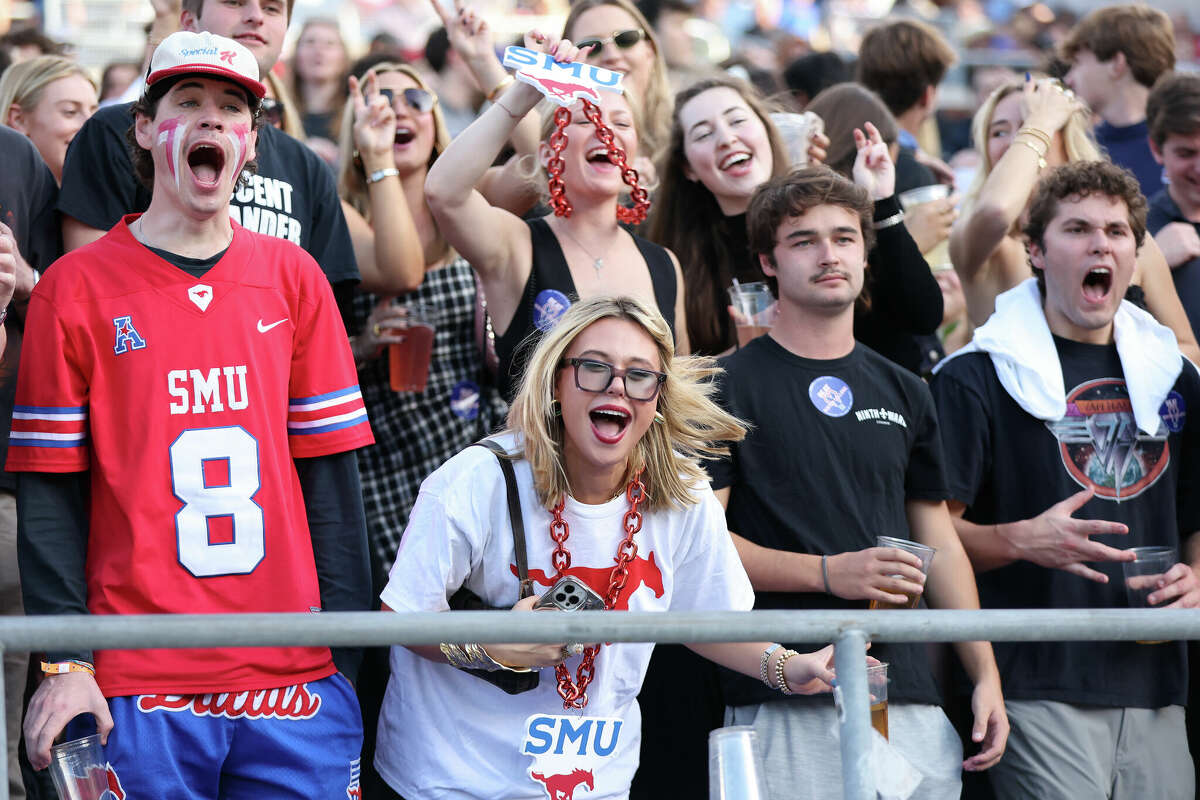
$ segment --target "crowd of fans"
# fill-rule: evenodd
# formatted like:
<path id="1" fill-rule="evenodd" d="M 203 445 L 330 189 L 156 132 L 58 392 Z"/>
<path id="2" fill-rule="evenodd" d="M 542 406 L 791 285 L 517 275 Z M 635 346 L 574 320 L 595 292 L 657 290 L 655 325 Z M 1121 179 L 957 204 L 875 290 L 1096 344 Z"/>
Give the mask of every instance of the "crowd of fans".
<path id="1" fill-rule="evenodd" d="M 120 613 L 104 596 L 114 538 L 95 524 L 123 502 L 106 477 L 117 468 L 96 403 L 125 397 L 76 357 L 86 346 L 67 306 L 94 291 L 97 306 L 131 290 L 113 275 L 150 269 L 150 252 L 210 293 L 245 236 L 272 237 L 262 274 L 297 304 L 257 323 L 304 315 L 314 331 L 296 330 L 285 428 L 296 468 L 261 480 L 295 484 L 311 530 L 313 609 L 454 609 L 453 591 L 467 586 L 490 607 L 532 606 L 523 572 L 568 575 L 564 514 L 604 596 L 615 540 L 582 540 L 648 490 L 641 560 L 612 559 L 645 582 L 603 599 L 615 608 L 855 608 L 917 596 L 936 608 L 1126 608 L 1122 566 L 1135 546 L 1173 546 L 1180 559 L 1153 589 L 1152 605 L 1200 606 L 1199 422 L 1200 399 L 1200 75 L 1187 69 L 1200 50 L 1185 21 L 1141 5 L 1105 5 L 1080 18 L 1036 4 L 989 19 L 1003 3 L 897 3 L 888 17 L 845 27 L 781 4 L 739 21 L 736 4 L 679 0 L 574 0 L 560 24 L 505 41 L 484 13 L 460 3 L 410 12 L 440 22 L 419 48 L 410 29 L 380 34 L 358 54 L 336 18 L 309 17 L 288 40 L 292 0 L 156 2 L 145 53 L 92 72 L 34 27 L 0 37 L 0 308 L 4 308 L 0 394 L 10 471 L 0 473 L 0 613 Z M 596 725 L 585 786 L 613 797 L 706 796 L 708 731 L 725 724 L 753 724 L 763 745 L 770 796 L 838 797 L 840 771 L 825 651 L 803 655 L 767 642 L 761 648 L 448 646 L 332 653 L 332 665 L 356 685 L 365 743 L 342 786 L 362 797 L 495 797 L 570 796 L 523 760 L 553 728 L 537 729 L 538 696 L 583 705 L 593 660 Z M 870 655 L 891 664 L 892 747 L 922 780 L 913 797 L 1194 797 L 1196 733 L 1187 702 L 1200 657 L 1185 643 L 966 643 L 951 649 L 876 645 Z M 123 696 L 217 695 L 197 681 L 120 683 L 120 657 L 81 651 L 4 655 L 10 797 L 54 797 L 42 767 L 59 713 L 91 711 L 103 732 L 143 724 Z M 621 73 L 622 90 L 558 110 L 500 63 L 507 44 Z M 215 90 L 205 84 L 164 123 L 185 77 L 207 71 L 242 88 L 226 130 L 241 161 L 194 162 L 182 139 Z M 184 162 L 229 178 L 230 195 L 202 213 L 238 223 L 232 235 L 179 244 L 164 198 L 185 197 Z M 388 350 L 409 336 L 416 308 L 435 329 L 424 390 L 395 391 Z M 776 299 L 770 333 L 747 341 L 728 288 L 761 281 Z M 193 413 L 236 403 L 237 366 L 201 381 L 209 362 L 178 364 L 196 392 Z M 626 429 L 639 431 L 611 486 L 592 486 L 586 422 L 614 448 Z M 358 391 L 371 427 L 335 434 L 305 416 Z M 336 695 L 311 652 L 276 685 L 236 673 L 240 692 L 309 684 Z M 558 669 L 508 698 L 465 670 Z M 148 345 L 124 310 L 95 337 L 119 355 Z M 874 544 L 879 533 L 918 540 L 939 550 L 927 580 L 910 555 Z M 476 442 L 495 438 L 520 467 L 515 490 Z M 186 47 L 237 44 L 224 65 L 198 70 Z M 509 511 L 519 488 L 531 550 L 513 547 Z M 603 719 L 613 724 L 618 777 L 602 782 Z M 174 609 L 158 576 L 144 611 Z M 297 750 L 345 744 L 320 726 Z M 622 400 L 583 410 L 562 391 Z M 200 742 L 158 730 L 165 753 Z M 211 797 L 239 796 L 220 770 Z M 171 493 L 186 512 L 171 444 Z M 92 450 L 71 450 L 77 416 Z M 617 741 L 622 720 L 645 731 Z M 426 730 L 444 716 L 456 732 Z"/>

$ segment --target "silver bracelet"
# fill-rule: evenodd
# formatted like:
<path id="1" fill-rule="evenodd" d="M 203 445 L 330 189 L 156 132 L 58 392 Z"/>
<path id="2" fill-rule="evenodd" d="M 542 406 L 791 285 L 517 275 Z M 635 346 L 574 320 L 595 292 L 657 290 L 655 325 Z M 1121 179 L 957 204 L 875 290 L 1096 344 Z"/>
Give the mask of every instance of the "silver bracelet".
<path id="1" fill-rule="evenodd" d="M 872 222 L 872 227 L 876 230 L 884 229 L 901 223 L 904 218 L 904 212 L 900 211 L 893 215 L 882 220 Z"/>
<path id="2" fill-rule="evenodd" d="M 388 177 L 399 176 L 399 169 L 392 167 L 375 171 L 365 178 L 368 185 L 376 183 Z"/>
<path id="3" fill-rule="evenodd" d="M 766 648 L 762 654 L 760 668 L 760 676 L 763 683 L 769 688 L 775 688 L 770 682 L 768 674 L 768 665 L 771 654 L 781 646 L 779 643 L 773 643 Z"/>
<path id="4" fill-rule="evenodd" d="M 833 593 L 830 584 L 827 566 L 828 556 L 826 555 L 822 555 L 821 560 L 821 568 L 825 592 L 832 595 Z"/>
<path id="5" fill-rule="evenodd" d="M 450 664 L 461 669 L 479 669 L 487 671 L 505 670 L 511 672 L 532 672 L 531 668 L 518 668 L 505 665 L 492 658 L 480 644 L 472 643 L 460 645 L 445 643 L 440 643 L 439 648 Z"/>

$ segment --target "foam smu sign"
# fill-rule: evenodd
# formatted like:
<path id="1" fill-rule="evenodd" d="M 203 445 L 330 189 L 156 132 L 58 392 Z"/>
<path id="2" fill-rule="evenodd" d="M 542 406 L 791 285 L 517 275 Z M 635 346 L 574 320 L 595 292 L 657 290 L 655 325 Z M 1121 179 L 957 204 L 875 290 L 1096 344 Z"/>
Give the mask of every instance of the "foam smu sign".
<path id="1" fill-rule="evenodd" d="M 503 60 L 504 66 L 516 69 L 515 78 L 535 87 L 549 99 L 561 106 L 568 107 L 583 98 L 597 104 L 600 98 L 598 90 L 622 92 L 622 73 L 582 62 L 557 62 L 549 54 L 514 45 L 506 48 Z"/>

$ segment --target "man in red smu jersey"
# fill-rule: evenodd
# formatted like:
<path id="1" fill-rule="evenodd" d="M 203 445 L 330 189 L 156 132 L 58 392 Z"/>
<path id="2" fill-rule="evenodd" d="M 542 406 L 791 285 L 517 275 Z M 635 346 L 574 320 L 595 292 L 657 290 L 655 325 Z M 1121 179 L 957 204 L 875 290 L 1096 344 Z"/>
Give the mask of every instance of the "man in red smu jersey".
<path id="1" fill-rule="evenodd" d="M 103 238 L 62 258 L 46 273 L 31 300 L 7 466 L 19 472 L 20 560 L 28 613 L 291 612 L 366 609 L 370 604 L 365 529 L 353 449 L 373 442 L 348 345 L 328 283 L 311 257 L 286 240 L 250 233 L 229 219 L 229 202 L 236 183 L 253 164 L 261 86 L 253 55 L 236 42 L 206 33 L 181 32 L 168 37 L 156 50 L 130 137 L 138 177 L 150 186 L 153 198 L 145 214 L 127 216 Z M 351 684 L 334 672 L 354 673 L 353 653 L 297 648 L 104 651 L 49 653 L 24 726 L 33 765 L 46 766 L 51 743 L 73 717 L 88 711 L 96 717 L 112 772 L 130 797 L 339 797 L 356 789 L 362 727 Z"/>

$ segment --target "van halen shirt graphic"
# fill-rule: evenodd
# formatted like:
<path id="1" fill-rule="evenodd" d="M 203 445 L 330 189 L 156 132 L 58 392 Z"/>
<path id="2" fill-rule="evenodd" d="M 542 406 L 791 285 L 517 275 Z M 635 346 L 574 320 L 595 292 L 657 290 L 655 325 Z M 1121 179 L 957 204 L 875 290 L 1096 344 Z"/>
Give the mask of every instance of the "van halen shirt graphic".
<path id="1" fill-rule="evenodd" d="M 1160 419 L 1158 430 L 1152 435 L 1138 430 L 1125 382 L 1117 378 L 1102 378 L 1081 383 L 1067 393 L 1067 412 L 1060 420 L 1046 422 L 1046 426 L 1057 439 L 1062 462 L 1072 479 L 1084 487 L 1093 489 L 1097 497 L 1118 502 L 1136 497 L 1156 483 L 1170 463 L 1169 432 L 1181 429 L 1186 411 L 1182 397 L 1176 392 L 1171 392 L 1159 411 Z"/>

